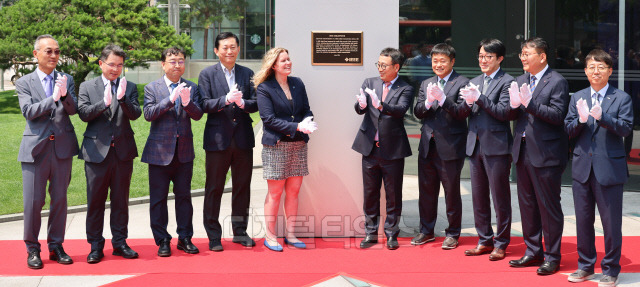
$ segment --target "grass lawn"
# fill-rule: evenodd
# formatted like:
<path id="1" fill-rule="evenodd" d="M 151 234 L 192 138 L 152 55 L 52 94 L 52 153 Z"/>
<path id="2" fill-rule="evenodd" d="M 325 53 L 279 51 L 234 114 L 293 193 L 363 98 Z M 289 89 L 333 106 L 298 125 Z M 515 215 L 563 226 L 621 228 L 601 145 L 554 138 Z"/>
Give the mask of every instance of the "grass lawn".
<path id="1" fill-rule="evenodd" d="M 0 92 L 0 130 L 6 136 L 0 136 L 0 144 L 3 148 L 0 152 L 0 188 L 0 215 L 4 214 L 19 213 L 23 211 L 22 192 L 22 183 L 21 164 L 16 160 L 25 125 L 25 120 L 20 111 L 17 97 L 13 96 L 14 91 Z M 199 121 L 192 121 L 192 128 L 194 136 L 195 155 L 192 185 L 192 189 L 204 188 L 205 180 L 205 153 L 202 147 L 203 135 L 206 119 L 206 115 Z M 86 181 L 84 169 L 84 161 L 74 158 L 70 185 L 68 191 L 68 206 L 86 204 Z M 148 164 L 140 162 L 140 157 L 134 159 L 132 180 L 130 194 L 131 198 L 149 195 L 148 178 Z M 150 129 L 150 124 L 141 115 L 140 119 L 131 122 L 132 128 L 135 133 L 135 138 L 138 149 L 139 156 L 141 155 Z M 75 114 L 71 119 L 75 129 L 80 145 L 86 128 L 86 123 L 80 120 Z M 144 95 L 143 90 L 144 84 L 139 84 L 138 88 L 141 107 Z M 255 124 L 260 120 L 258 112 L 251 114 Z M 48 209 L 48 202 L 44 208 Z M 50 198 L 47 194 L 47 202 Z"/>

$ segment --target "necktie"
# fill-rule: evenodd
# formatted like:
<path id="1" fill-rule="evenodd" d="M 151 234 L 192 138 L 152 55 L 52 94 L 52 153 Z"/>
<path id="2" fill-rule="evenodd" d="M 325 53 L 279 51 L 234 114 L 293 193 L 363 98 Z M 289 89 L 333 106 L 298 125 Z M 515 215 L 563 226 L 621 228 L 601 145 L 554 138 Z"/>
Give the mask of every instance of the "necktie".
<path id="1" fill-rule="evenodd" d="M 535 89 L 536 85 L 536 77 L 534 76 L 532 76 L 530 82 L 530 89 L 532 93 Z"/>
<path id="2" fill-rule="evenodd" d="M 446 83 L 447 82 L 443 79 L 442 78 L 439 82 L 439 87 L 442 89 L 444 89 L 444 87 Z"/>
<path id="3" fill-rule="evenodd" d="M 392 82 L 384 82 L 383 86 L 382 101 L 383 102 L 385 102 L 386 98 L 387 95 L 389 91 L 389 87 L 391 83 Z"/>
<path id="4" fill-rule="evenodd" d="M 51 97 L 53 92 L 52 82 L 52 77 L 51 75 L 47 75 L 44 80 L 45 80 L 45 93 L 46 97 Z"/>
<path id="5" fill-rule="evenodd" d="M 112 115 L 112 119 L 115 115 L 117 110 L 118 105 L 118 101 L 116 93 L 117 93 L 116 81 L 111 81 L 111 82 L 112 101 L 110 107 Z"/>
<path id="6" fill-rule="evenodd" d="M 490 76 L 485 76 L 482 90 L 482 94 L 485 94 L 485 96 L 487 92 L 491 81 L 492 80 Z"/>
<path id="7" fill-rule="evenodd" d="M 177 114 L 179 112 L 180 100 L 181 99 L 176 98 L 174 107 Z M 177 83 L 173 83 L 171 84 L 170 85 L 170 93 L 174 92 L 173 91 L 178 85 Z"/>
<path id="8" fill-rule="evenodd" d="M 596 101 L 600 104 L 602 100 L 602 95 L 598 94 L 600 93 L 597 93 L 597 92 L 592 95 L 592 108 L 596 103 Z"/>

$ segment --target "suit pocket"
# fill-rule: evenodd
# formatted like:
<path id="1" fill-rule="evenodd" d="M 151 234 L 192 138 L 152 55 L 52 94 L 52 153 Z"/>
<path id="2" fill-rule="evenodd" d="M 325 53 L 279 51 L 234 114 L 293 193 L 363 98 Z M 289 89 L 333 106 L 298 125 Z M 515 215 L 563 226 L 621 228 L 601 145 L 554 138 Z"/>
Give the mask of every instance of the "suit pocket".
<path id="1" fill-rule="evenodd" d="M 87 130 L 87 132 L 86 130 L 83 136 L 89 138 L 96 139 L 98 134 L 98 132 L 96 131 L 91 130 Z"/>
<path id="2" fill-rule="evenodd" d="M 625 157 L 626 157 L 626 152 L 623 150 L 618 149 L 614 150 L 608 150 L 608 156 L 612 158 Z"/>
<path id="3" fill-rule="evenodd" d="M 24 136 L 32 136 L 39 135 L 39 130 L 37 129 L 25 129 L 25 131 L 23 133 Z"/>
<path id="4" fill-rule="evenodd" d="M 467 131 L 464 129 L 450 129 L 450 134 L 459 134 L 464 133 Z"/>

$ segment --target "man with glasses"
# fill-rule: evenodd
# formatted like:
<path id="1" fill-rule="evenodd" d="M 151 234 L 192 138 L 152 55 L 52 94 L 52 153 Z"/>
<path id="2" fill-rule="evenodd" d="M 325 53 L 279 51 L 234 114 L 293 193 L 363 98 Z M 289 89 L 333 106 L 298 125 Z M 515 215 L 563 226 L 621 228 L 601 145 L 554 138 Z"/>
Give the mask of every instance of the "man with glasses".
<path id="1" fill-rule="evenodd" d="M 133 160 L 138 154 L 133 132 L 130 121 L 135 120 L 141 115 L 136 84 L 119 77 L 122 72 L 126 53 L 118 46 L 110 44 L 103 49 L 98 62 L 103 73 L 98 77 L 81 83 L 78 99 L 78 113 L 82 121 L 88 122 L 78 159 L 84 159 L 87 185 L 87 214 L 86 225 L 87 241 L 92 247 L 86 261 L 91 264 L 100 262 L 104 255 L 103 251 L 105 240 L 102 235 L 104 222 L 105 202 L 108 195 L 110 199 L 110 222 L 112 237 L 113 255 L 120 256 L 128 259 L 137 258 L 138 254 L 129 247 L 126 242 L 128 231 L 127 227 L 129 218 L 128 207 L 129 192 L 133 167 Z"/>
<path id="2" fill-rule="evenodd" d="M 469 129 L 466 146 L 466 153 L 470 158 L 470 169 L 475 226 L 479 239 L 478 244 L 475 248 L 464 251 L 466 256 L 475 256 L 490 253 L 489 260 L 494 261 L 504 259 L 506 249 L 510 242 L 511 222 L 511 202 L 509 178 L 511 166 L 511 157 L 510 152 L 513 141 L 510 129 L 510 118 L 515 111 L 509 108 L 509 86 L 514 81 L 513 77 L 503 71 L 500 67 L 505 55 L 506 49 L 504 44 L 498 39 L 486 39 L 481 41 L 478 47 L 478 59 L 480 68 L 483 73 L 479 76 L 472 79 L 469 86 L 460 91 L 467 104 L 465 108 L 471 111 L 469 118 Z M 493 202 L 496 216 L 496 233 L 493 232 L 491 216 L 491 198 Z"/>
<path id="3" fill-rule="evenodd" d="M 161 78 L 145 86 L 144 105 L 144 118 L 151 123 L 151 129 L 141 157 L 141 161 L 149 164 L 150 223 L 155 242 L 159 247 L 157 254 L 162 257 L 167 257 L 171 255 L 170 241 L 172 237 L 167 231 L 168 219 L 167 200 L 170 182 L 173 182 L 173 192 L 175 196 L 175 213 L 177 226 L 178 240 L 177 249 L 190 254 L 195 254 L 199 252 L 198 248 L 192 243 L 193 229 L 192 219 L 193 215 L 193 208 L 191 200 L 191 183 L 193 171 L 193 161 L 195 157 L 191 124 L 191 119 L 198 120 L 202 117 L 203 113 L 195 102 L 199 95 L 198 89 L 196 84 L 180 77 L 185 73 L 185 52 L 176 47 L 172 47 L 164 50 L 161 55 L 161 66 L 165 73 Z"/>
<path id="4" fill-rule="evenodd" d="M 362 154 L 362 171 L 363 175 L 365 228 L 366 235 L 360 244 L 360 248 L 370 248 L 378 242 L 378 230 L 380 218 L 380 192 L 383 181 L 386 201 L 386 218 L 384 224 L 384 232 L 387 238 L 386 246 L 390 251 L 399 248 L 397 238 L 399 231 L 399 224 L 402 208 L 402 189 L 404 165 L 404 158 L 411 155 L 411 150 L 403 121 L 405 113 L 409 109 L 413 92 L 413 88 L 397 76 L 404 62 L 404 56 L 400 51 L 394 48 L 386 48 L 381 51 L 378 61 L 375 63 L 380 76 L 366 79 L 362 85 L 359 93 L 356 97 L 355 111 L 364 117 L 353 144 L 352 149 Z"/>
<path id="5" fill-rule="evenodd" d="M 622 239 L 621 227 L 622 223 L 623 185 L 628 179 L 628 172 L 623 139 L 632 132 L 633 116 L 633 109 L 631 97 L 623 91 L 609 85 L 608 80 L 612 73 L 613 58 L 601 49 L 594 49 L 586 57 L 585 73 L 590 83 L 590 87 L 577 92 L 572 96 L 567 116 L 564 121 L 566 130 L 570 137 L 577 139 L 573 154 L 572 170 L 573 184 L 573 195 L 576 217 L 578 264 L 578 269 L 567 278 L 571 282 L 580 282 L 591 279 L 594 275 L 594 268 L 597 258 L 594 226 L 596 205 L 599 212 L 604 233 L 605 254 L 601 261 L 602 275 L 598 286 L 616 286 L 621 268 L 620 263 Z"/>
<path id="6" fill-rule="evenodd" d="M 231 222 L 234 236 L 232 241 L 246 247 L 255 247 L 255 242 L 246 232 L 248 222 L 250 198 L 250 186 L 253 164 L 253 148 L 255 144 L 254 134 L 250 114 L 258 111 L 255 91 L 252 87 L 251 80 L 254 73 L 248 68 L 235 63 L 240 49 L 238 37 L 231 32 L 223 32 L 216 37 L 214 51 L 219 58 L 219 63 L 206 68 L 200 73 L 198 81 L 200 92 L 199 104 L 203 111 L 208 114 L 204 134 L 204 147 L 206 154 L 206 172 L 205 193 L 203 213 L 203 222 L 209 241 L 209 249 L 213 251 L 223 251 L 221 240 L 223 230 L 219 220 L 221 200 L 227 173 L 231 167 L 232 195 L 232 203 Z"/>
<path id="7" fill-rule="evenodd" d="M 74 129 L 69 117 L 76 113 L 76 103 L 74 82 L 71 76 L 61 72 L 55 71 L 60 55 L 59 43 L 50 35 L 40 35 L 35 42 L 33 52 L 38 64 L 35 71 L 20 78 L 16 83 L 16 91 L 22 113 L 26 120 L 26 124 L 19 150 L 18 159 L 22 167 L 24 214 L 24 240 L 28 254 L 27 264 L 30 269 L 41 269 L 43 265 L 40 255 L 40 245 L 38 238 L 41 225 L 41 210 L 45 203 L 47 180 L 49 185 L 50 209 L 47 232 L 47 240 L 50 260 L 55 260 L 61 264 L 70 264 L 74 261 L 67 255 L 62 246 L 65 234 L 67 213 L 67 189 L 70 182 L 73 156 L 78 154 L 78 144 Z"/>
<path id="8" fill-rule="evenodd" d="M 568 91 L 568 82 L 559 74 L 548 67 L 548 46 L 545 40 L 536 37 L 524 41 L 521 45 L 520 59 L 526 73 L 518 77 L 509 89 L 510 99 L 510 107 L 517 110 L 515 114 L 516 122 L 514 132 L 514 142 L 512 152 L 513 159 L 516 164 L 518 198 L 522 222 L 523 236 L 527 248 L 523 257 L 509 262 L 512 267 L 540 266 L 537 270 L 537 275 L 549 275 L 557 272 L 561 258 L 560 248 L 564 219 L 560 201 L 561 178 L 568 159 L 568 138 L 563 128 L 570 98 Z M 542 243 L 544 235 L 544 247 Z"/>
<path id="9" fill-rule="evenodd" d="M 441 43 L 434 46 L 431 52 L 432 68 L 436 75 L 422 82 L 417 102 L 414 109 L 415 116 L 423 121 L 422 132 L 419 146 L 418 171 L 419 193 L 420 230 L 418 235 L 411 240 L 412 245 L 421 245 L 435 240 L 434 228 L 436 223 L 438 206 L 438 198 L 440 191 L 440 182 L 444 188 L 448 226 L 445 230 L 446 237 L 442 244 L 442 249 L 449 250 L 457 247 L 461 230 L 462 208 L 460 189 L 460 175 L 464 163 L 467 132 L 466 118 L 469 114 L 470 110 L 463 98 L 459 97 L 460 90 L 468 84 L 469 80 L 453 70 L 456 52 L 453 47 L 445 43 Z"/>

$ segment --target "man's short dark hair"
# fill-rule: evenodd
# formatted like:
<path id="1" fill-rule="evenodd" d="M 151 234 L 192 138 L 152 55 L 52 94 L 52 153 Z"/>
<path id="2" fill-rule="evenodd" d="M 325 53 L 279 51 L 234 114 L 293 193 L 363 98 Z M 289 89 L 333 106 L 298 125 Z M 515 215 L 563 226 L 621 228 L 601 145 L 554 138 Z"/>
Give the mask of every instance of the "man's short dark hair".
<path id="1" fill-rule="evenodd" d="M 493 53 L 496 54 L 496 57 L 504 57 L 506 53 L 506 48 L 505 46 L 500 40 L 491 38 L 492 39 L 484 39 L 479 43 L 478 48 L 478 52 L 479 54 L 481 48 L 484 48 L 485 52 L 489 53 Z"/>
<path id="2" fill-rule="evenodd" d="M 403 54 L 397 49 L 390 47 L 388 47 L 384 49 L 380 52 L 381 57 L 382 56 L 387 56 L 391 58 L 392 62 L 392 64 L 399 64 L 399 67 L 402 68 L 405 58 Z"/>
<path id="3" fill-rule="evenodd" d="M 161 61 L 164 62 L 168 56 L 174 55 L 178 56 L 178 55 L 182 54 L 183 57 L 186 57 L 185 53 L 181 48 L 174 46 L 175 47 L 171 47 L 164 50 L 161 55 Z"/>
<path id="4" fill-rule="evenodd" d="M 612 56 L 608 53 L 601 49 L 595 48 L 597 49 L 594 49 L 586 56 L 585 61 L 585 67 L 587 62 L 590 60 L 601 62 L 604 62 L 609 68 L 613 67 L 613 60 Z"/>
<path id="5" fill-rule="evenodd" d="M 230 32 L 223 32 L 218 35 L 217 36 L 215 40 L 215 48 L 218 49 L 219 47 L 220 41 L 230 38 L 235 38 L 236 42 L 236 43 L 239 47 L 239 40 L 238 36 Z"/>
<path id="6" fill-rule="evenodd" d="M 446 43 L 439 43 L 434 46 L 431 51 L 431 55 L 433 58 L 433 55 L 438 54 L 442 54 L 447 56 L 451 59 L 455 59 L 456 52 L 454 48 L 450 45 Z"/>
<path id="7" fill-rule="evenodd" d="M 549 48 L 548 43 L 543 39 L 539 37 L 533 37 L 535 38 L 530 38 L 523 42 L 522 42 L 521 46 L 521 50 L 526 47 L 533 48 L 535 48 L 538 53 L 545 53 L 548 58 L 549 54 L 548 52 Z"/>
<path id="8" fill-rule="evenodd" d="M 124 61 L 126 58 L 126 54 L 122 48 L 121 49 L 118 45 L 112 44 L 108 44 L 102 51 L 99 60 L 104 61 L 102 62 L 106 61 L 108 57 L 112 54 L 116 56 L 121 57 Z"/>

